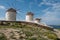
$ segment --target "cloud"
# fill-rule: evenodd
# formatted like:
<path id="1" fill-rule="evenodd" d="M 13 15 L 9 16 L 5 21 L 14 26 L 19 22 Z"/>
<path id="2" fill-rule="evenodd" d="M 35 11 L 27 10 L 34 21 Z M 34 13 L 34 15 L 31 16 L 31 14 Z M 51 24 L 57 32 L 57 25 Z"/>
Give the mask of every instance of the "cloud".
<path id="1" fill-rule="evenodd" d="M 5 6 L 0 5 L 0 9 L 5 9 Z"/>
<path id="2" fill-rule="evenodd" d="M 58 0 L 43 0 L 42 2 L 37 5 L 40 6 L 44 4 L 47 5 L 53 6 L 57 3 L 60 3 L 60 1 Z"/>
<path id="3" fill-rule="evenodd" d="M 52 11 L 47 11 L 49 10 L 43 12 L 46 13 L 41 17 L 42 19 L 42 21 L 46 22 L 48 24 L 56 24 L 54 25 L 59 24 L 60 24 L 60 12 L 56 11 L 57 10 L 50 12 Z"/>
<path id="4" fill-rule="evenodd" d="M 60 24 L 60 3 L 59 2 L 55 3 L 56 2 L 53 3 L 52 1 L 52 3 L 49 1 L 44 0 L 40 5 L 40 6 L 44 4 L 46 5 L 50 5 L 52 7 L 48 7 L 48 8 L 43 10 L 43 11 L 45 14 L 41 16 L 42 20 L 43 21 L 47 23 L 47 24 L 51 24 L 58 25 Z"/>
<path id="5" fill-rule="evenodd" d="M 5 20 L 5 18 L 1 17 L 0 16 L 0 20 Z"/>
<path id="6" fill-rule="evenodd" d="M 48 12 L 41 17 L 43 22 L 48 23 L 46 24 L 50 24 L 59 25 L 60 23 L 60 18 L 57 17 L 60 15 L 59 13 Z"/>

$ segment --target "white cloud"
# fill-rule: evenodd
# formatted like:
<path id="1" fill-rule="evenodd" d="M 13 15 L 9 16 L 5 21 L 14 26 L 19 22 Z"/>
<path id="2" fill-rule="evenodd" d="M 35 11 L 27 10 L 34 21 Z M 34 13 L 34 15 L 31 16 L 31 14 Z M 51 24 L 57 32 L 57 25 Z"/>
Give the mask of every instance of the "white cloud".
<path id="1" fill-rule="evenodd" d="M 5 9 L 5 6 L 0 5 L 0 9 Z"/>
<path id="2" fill-rule="evenodd" d="M 53 6 L 57 4 L 60 4 L 60 1 L 58 0 L 44 0 L 39 4 L 37 5 L 40 6 L 44 4 L 46 5 L 50 5 Z"/>
<path id="3" fill-rule="evenodd" d="M 47 0 L 44 0 L 41 4 L 40 2 L 40 6 L 43 4 L 52 6 L 50 7 L 49 7 L 46 9 L 42 11 L 46 14 L 42 15 L 41 19 L 42 17 L 42 21 L 46 22 L 48 24 L 58 24 L 56 25 L 60 24 L 60 3 L 59 2 L 55 3 L 51 3 L 46 1 Z"/>
<path id="4" fill-rule="evenodd" d="M 5 20 L 5 18 L 0 18 L 0 20 Z"/>
<path id="5" fill-rule="evenodd" d="M 60 12 L 55 11 L 57 12 L 52 12 L 46 11 L 46 15 L 45 13 L 41 18 L 42 18 L 42 21 L 46 22 L 48 24 L 56 24 L 54 25 L 58 24 L 59 26 L 60 22 L 60 17 L 59 19 L 60 13 L 59 15 Z"/>
<path id="6" fill-rule="evenodd" d="M 57 12 L 50 12 L 46 11 L 46 15 L 45 13 L 41 18 L 42 18 L 42 21 L 46 22 L 48 24 L 60 24 L 60 18 L 57 16 L 60 16 L 60 14 Z"/>

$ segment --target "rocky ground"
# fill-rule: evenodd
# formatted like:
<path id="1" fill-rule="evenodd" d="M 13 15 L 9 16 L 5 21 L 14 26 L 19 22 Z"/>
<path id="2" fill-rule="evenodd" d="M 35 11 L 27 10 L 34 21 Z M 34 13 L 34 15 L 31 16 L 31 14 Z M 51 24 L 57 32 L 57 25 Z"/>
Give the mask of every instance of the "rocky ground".
<path id="1" fill-rule="evenodd" d="M 38 27 L 35 27 L 26 25 L 22 26 L 24 25 L 19 25 L 15 24 L 17 25 L 8 26 L 0 25 L 0 40 L 57 40 L 57 36 L 58 37 L 55 33 L 54 31 L 49 30 Z M 60 34 L 59 33 L 59 35 L 60 35 Z"/>

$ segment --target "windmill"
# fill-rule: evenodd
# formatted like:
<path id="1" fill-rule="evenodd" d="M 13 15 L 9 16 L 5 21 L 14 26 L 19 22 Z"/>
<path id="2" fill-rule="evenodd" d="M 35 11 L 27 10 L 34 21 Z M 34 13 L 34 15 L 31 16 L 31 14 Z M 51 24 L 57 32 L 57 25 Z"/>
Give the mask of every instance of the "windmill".
<path id="1" fill-rule="evenodd" d="M 31 22 L 33 22 L 33 18 L 34 14 L 32 12 L 32 6 L 33 2 L 30 2 L 29 5 L 29 12 L 27 12 L 26 17 L 26 21 Z"/>
<path id="2" fill-rule="evenodd" d="M 20 17 L 20 13 L 17 12 L 23 12 L 20 10 L 20 8 L 15 7 L 17 6 L 17 2 L 19 1 L 15 0 L 14 1 L 10 3 L 9 2 L 5 2 L 8 4 L 9 8 L 6 9 L 8 9 L 6 13 L 6 20 L 9 21 L 16 21 L 16 16 L 18 16 L 19 20 L 21 16 Z M 15 14 L 17 13 L 18 15 Z M 8 1 L 10 0 L 6 0 Z"/>

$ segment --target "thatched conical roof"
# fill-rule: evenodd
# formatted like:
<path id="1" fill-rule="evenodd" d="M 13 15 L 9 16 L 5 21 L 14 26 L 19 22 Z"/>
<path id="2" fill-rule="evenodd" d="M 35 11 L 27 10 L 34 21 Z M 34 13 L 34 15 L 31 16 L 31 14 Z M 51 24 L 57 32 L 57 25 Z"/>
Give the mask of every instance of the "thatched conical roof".
<path id="1" fill-rule="evenodd" d="M 35 15 L 31 12 L 27 12 L 26 16 L 27 15 Z"/>
<path id="2" fill-rule="evenodd" d="M 8 12 L 16 12 L 16 10 L 12 8 L 11 8 L 6 11 Z"/>

